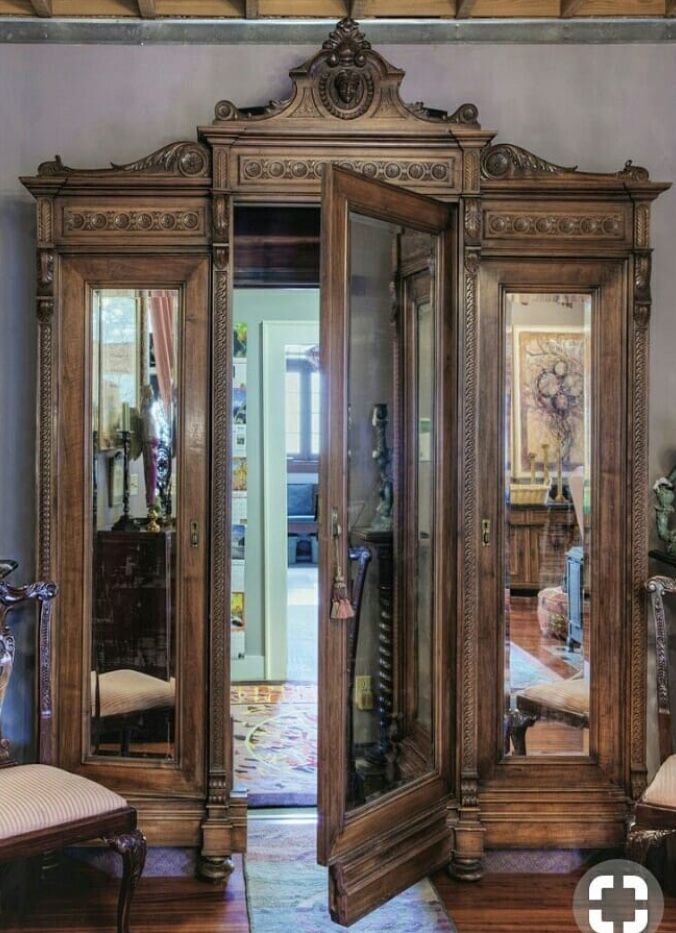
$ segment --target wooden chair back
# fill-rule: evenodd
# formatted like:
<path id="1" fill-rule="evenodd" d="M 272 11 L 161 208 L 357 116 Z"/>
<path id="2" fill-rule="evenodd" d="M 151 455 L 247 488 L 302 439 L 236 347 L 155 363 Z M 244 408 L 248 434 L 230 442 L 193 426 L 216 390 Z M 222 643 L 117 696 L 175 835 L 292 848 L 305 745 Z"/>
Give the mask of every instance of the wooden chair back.
<path id="1" fill-rule="evenodd" d="M 0 767 L 11 763 L 9 743 L 2 734 L 2 710 L 14 664 L 16 645 L 15 638 L 8 624 L 8 617 L 11 611 L 28 602 L 35 600 L 39 605 L 38 642 L 38 734 L 39 760 L 44 763 L 50 763 L 52 759 L 52 730 L 51 725 L 52 711 L 51 670 L 51 611 L 52 601 L 58 591 L 56 584 L 49 582 L 38 582 L 22 587 L 15 587 L 0 579 Z"/>
<path id="2" fill-rule="evenodd" d="M 676 579 L 664 576 L 652 576 L 645 585 L 650 597 L 656 637 L 656 676 L 658 719 L 658 734 L 660 763 L 664 762 L 673 752 L 669 680 L 668 634 L 664 604 L 664 593 L 676 593 Z"/>

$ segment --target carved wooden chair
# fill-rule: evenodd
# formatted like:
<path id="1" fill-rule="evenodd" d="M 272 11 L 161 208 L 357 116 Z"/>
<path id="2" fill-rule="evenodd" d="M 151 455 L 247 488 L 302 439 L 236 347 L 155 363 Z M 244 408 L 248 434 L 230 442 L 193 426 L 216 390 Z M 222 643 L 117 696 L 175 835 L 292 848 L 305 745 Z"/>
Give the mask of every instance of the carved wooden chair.
<path id="1" fill-rule="evenodd" d="M 626 844 L 626 857 L 644 865 L 652 848 L 660 846 L 671 836 L 676 834 L 676 755 L 673 748 L 671 725 L 667 629 L 664 605 L 664 593 L 676 594 L 676 579 L 663 576 L 654 576 L 645 584 L 650 598 L 656 633 L 656 668 L 660 767 L 653 780 L 636 805 L 635 820 L 628 833 Z"/>
<path id="2" fill-rule="evenodd" d="M 0 731 L 0 861 L 39 856 L 44 853 L 100 837 L 123 857 L 123 875 L 118 904 L 117 933 L 129 933 L 129 914 L 133 893 L 144 867 L 146 848 L 145 838 L 137 826 L 136 811 L 119 795 L 88 779 L 51 766 L 51 679 L 50 675 L 51 603 L 57 592 L 56 584 L 40 582 L 23 587 L 14 587 L 0 580 L 0 719 L 15 656 L 15 640 L 8 623 L 9 611 L 29 601 L 36 601 L 39 605 L 38 647 L 39 651 L 39 712 L 38 735 L 40 764 L 20 765 L 10 759 L 9 744 Z"/>

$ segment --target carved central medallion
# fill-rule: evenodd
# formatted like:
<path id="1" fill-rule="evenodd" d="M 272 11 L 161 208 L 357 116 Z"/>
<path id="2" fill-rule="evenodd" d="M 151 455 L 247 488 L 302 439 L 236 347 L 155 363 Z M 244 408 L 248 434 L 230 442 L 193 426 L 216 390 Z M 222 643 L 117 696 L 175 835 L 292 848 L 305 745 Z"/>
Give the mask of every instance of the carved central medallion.
<path id="1" fill-rule="evenodd" d="M 326 71 L 321 77 L 319 83 L 320 96 L 323 104 L 332 115 L 342 119 L 354 119 L 364 114 L 369 108 L 373 100 L 374 92 L 374 83 L 370 72 L 344 68 L 338 71 Z"/>

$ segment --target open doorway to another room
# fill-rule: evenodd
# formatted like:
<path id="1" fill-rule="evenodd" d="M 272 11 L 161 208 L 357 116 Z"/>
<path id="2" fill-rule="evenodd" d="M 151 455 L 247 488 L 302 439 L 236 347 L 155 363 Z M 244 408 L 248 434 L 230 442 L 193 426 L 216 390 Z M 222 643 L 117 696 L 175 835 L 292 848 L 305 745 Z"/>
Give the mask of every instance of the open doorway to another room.
<path id="1" fill-rule="evenodd" d="M 317 707 L 318 577 L 317 507 L 319 484 L 319 211 L 309 208 L 286 208 L 282 211 L 243 206 L 235 211 L 236 240 L 234 297 L 233 432 L 231 707 L 234 723 L 235 785 L 247 790 L 250 807 L 316 805 Z"/>

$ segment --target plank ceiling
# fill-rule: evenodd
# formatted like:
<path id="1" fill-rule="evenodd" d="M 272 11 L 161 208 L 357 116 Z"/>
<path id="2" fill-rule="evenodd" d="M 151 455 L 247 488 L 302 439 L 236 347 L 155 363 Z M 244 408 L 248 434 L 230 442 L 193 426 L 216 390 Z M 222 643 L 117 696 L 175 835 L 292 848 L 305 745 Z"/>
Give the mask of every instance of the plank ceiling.
<path id="1" fill-rule="evenodd" d="M 357 19 L 397 19 L 428 18 L 451 19 L 529 18 L 658 17 L 676 17 L 676 0 L 411 0 L 289 0 L 0 0 L 0 17 L 121 17 L 143 19 L 170 19 L 185 18 L 260 19 L 280 18 L 337 19 L 350 13 Z"/>

